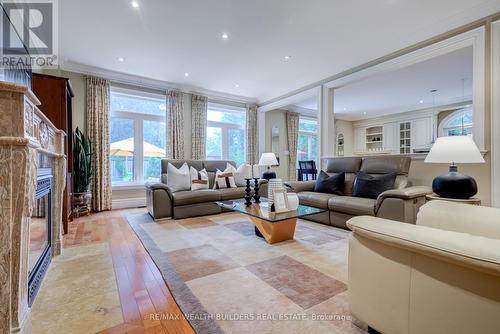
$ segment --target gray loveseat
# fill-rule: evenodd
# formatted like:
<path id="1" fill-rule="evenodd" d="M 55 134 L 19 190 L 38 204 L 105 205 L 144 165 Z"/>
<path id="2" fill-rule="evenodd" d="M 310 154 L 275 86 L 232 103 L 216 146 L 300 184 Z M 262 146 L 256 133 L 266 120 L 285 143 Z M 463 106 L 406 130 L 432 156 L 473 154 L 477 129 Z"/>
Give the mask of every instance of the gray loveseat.
<path id="1" fill-rule="evenodd" d="M 418 210 L 425 202 L 425 195 L 432 193 L 431 188 L 422 186 L 411 186 L 408 177 L 411 161 L 410 157 L 346 157 L 330 158 L 326 160 L 326 174 L 333 175 L 344 172 L 346 177 L 344 196 L 314 192 L 315 181 L 305 181 L 285 182 L 290 191 L 298 192 L 299 203 L 328 210 L 329 211 L 306 217 L 310 220 L 342 228 L 347 228 L 346 221 L 353 217 L 362 215 L 373 216 L 410 223 L 415 223 Z M 379 195 L 377 199 L 363 198 L 352 196 L 356 174 L 359 170 L 371 175 L 384 174 L 393 172 L 397 174 L 394 189 L 386 191 Z"/>
<path id="2" fill-rule="evenodd" d="M 221 208 L 213 202 L 222 200 L 229 200 L 243 198 L 245 195 L 245 187 L 230 188 L 215 190 L 213 188 L 216 170 L 225 170 L 228 162 L 236 168 L 235 162 L 227 160 L 172 160 L 164 159 L 161 163 L 161 182 L 155 183 L 146 183 L 147 210 L 154 219 L 170 218 L 178 219 L 196 216 L 208 215 L 221 213 Z M 184 191 L 172 192 L 167 185 L 167 165 L 170 163 L 179 169 L 185 162 L 197 170 L 206 169 L 209 177 L 209 185 L 210 189 L 191 191 Z M 260 194 L 267 194 L 267 185 L 264 180 L 260 180 L 262 191 Z"/>

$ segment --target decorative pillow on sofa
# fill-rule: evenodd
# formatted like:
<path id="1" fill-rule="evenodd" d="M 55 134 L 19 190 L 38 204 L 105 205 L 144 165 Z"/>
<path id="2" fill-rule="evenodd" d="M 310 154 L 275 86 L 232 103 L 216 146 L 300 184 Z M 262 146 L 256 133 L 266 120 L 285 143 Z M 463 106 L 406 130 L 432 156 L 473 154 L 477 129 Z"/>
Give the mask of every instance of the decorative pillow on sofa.
<path id="1" fill-rule="evenodd" d="M 354 183 L 354 187 L 353 196 L 366 198 L 377 199 L 379 195 L 383 192 L 387 190 L 393 189 L 397 174 L 396 173 L 392 173 L 376 176 L 372 176 L 367 174 L 363 172 L 358 172 Z"/>
<path id="2" fill-rule="evenodd" d="M 235 183 L 237 187 L 245 187 L 246 185 L 246 181 L 245 179 L 247 168 L 251 168 L 249 164 L 244 164 L 240 165 L 237 169 L 229 163 L 227 163 L 226 170 L 226 171 L 230 170 L 233 172 Z"/>
<path id="3" fill-rule="evenodd" d="M 226 170 L 222 172 L 223 171 L 217 170 L 216 172 L 213 189 L 233 188 L 237 187 L 235 183 L 234 174 L 231 168 L 227 168 Z"/>
<path id="4" fill-rule="evenodd" d="M 167 186 L 174 192 L 186 190 L 191 190 L 191 182 L 190 171 L 186 162 L 178 169 L 170 163 L 168 163 L 167 168 Z"/>
<path id="5" fill-rule="evenodd" d="M 208 174 L 205 168 L 200 171 L 196 170 L 195 168 L 191 166 L 190 169 L 191 186 L 191 190 L 209 189 L 209 181 Z"/>
<path id="6" fill-rule="evenodd" d="M 345 179 L 345 172 L 330 176 L 323 171 L 321 171 L 315 184 L 314 191 L 317 192 L 333 194 L 340 195 L 344 195 Z"/>

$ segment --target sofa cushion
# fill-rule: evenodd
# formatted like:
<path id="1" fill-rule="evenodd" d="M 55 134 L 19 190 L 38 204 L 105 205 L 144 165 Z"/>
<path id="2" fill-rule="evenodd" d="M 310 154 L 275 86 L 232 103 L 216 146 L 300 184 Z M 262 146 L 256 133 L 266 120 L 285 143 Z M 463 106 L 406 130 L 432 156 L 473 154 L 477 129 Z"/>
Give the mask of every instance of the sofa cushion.
<path id="1" fill-rule="evenodd" d="M 219 192 L 221 196 L 221 200 L 225 200 L 240 199 L 244 198 L 245 194 L 245 188 L 243 187 L 238 187 L 236 188 L 231 188 L 219 189 L 218 192 Z"/>
<path id="2" fill-rule="evenodd" d="M 320 171 L 320 173 L 316 182 L 314 189 L 315 192 L 327 193 L 329 194 L 344 195 L 345 179 L 345 174 L 344 172 L 334 175 L 330 176 L 326 173 L 324 171 Z"/>
<path id="3" fill-rule="evenodd" d="M 170 163 L 168 163 L 167 172 L 167 186 L 174 192 L 187 190 L 191 190 L 191 181 L 190 170 L 187 163 L 184 163 L 179 169 Z"/>
<path id="4" fill-rule="evenodd" d="M 373 176 L 367 174 L 363 172 L 358 172 L 355 180 L 354 187 L 353 196 L 358 197 L 366 198 L 377 199 L 379 195 L 385 191 L 393 189 L 396 177 L 396 173 L 392 173 L 381 175 Z"/>
<path id="5" fill-rule="evenodd" d="M 376 200 L 367 198 L 354 197 L 348 196 L 336 196 L 338 197 L 331 198 L 328 202 L 328 209 L 338 212 L 347 214 L 356 215 L 366 215 L 375 216 L 375 212 Z"/>
<path id="6" fill-rule="evenodd" d="M 179 206 L 193 204 L 209 202 L 213 202 L 221 200 L 221 195 L 219 191 L 210 189 L 202 189 L 204 190 L 190 191 L 182 191 L 176 192 L 172 194 L 173 204 L 175 206 Z"/>
<path id="7" fill-rule="evenodd" d="M 337 196 L 338 195 L 322 193 L 314 192 L 301 192 L 297 194 L 299 198 L 299 201 L 301 205 L 305 205 L 322 209 L 328 209 L 328 201 L 332 198 Z"/>

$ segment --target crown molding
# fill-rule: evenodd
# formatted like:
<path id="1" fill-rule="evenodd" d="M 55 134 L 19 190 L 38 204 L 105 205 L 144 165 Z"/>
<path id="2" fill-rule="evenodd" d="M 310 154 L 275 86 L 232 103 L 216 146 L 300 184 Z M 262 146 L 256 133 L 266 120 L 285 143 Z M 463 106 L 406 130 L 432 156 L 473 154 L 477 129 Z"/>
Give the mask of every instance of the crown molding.
<path id="1" fill-rule="evenodd" d="M 258 100 L 254 98 L 214 91 L 191 85 L 187 85 L 166 81 L 160 80 L 134 75 L 93 66 L 69 61 L 61 61 L 60 70 L 78 73 L 86 75 L 97 76 L 102 77 L 116 83 L 147 88 L 162 91 L 174 89 L 191 94 L 197 94 L 206 96 L 210 99 L 218 101 L 223 101 L 236 102 L 246 104 L 257 104 Z"/>

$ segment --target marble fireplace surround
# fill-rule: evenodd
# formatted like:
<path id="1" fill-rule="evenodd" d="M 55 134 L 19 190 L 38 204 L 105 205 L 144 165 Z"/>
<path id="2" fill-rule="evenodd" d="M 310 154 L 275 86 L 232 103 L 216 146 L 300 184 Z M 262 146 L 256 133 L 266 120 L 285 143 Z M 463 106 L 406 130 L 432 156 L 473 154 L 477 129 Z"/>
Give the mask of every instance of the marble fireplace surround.
<path id="1" fill-rule="evenodd" d="M 0 333 L 30 332 L 30 309 L 28 305 L 28 261 L 29 227 L 35 195 L 39 154 L 53 159 L 53 204 L 52 208 L 53 220 L 51 235 L 52 247 L 52 257 L 61 254 L 62 226 L 62 197 L 65 184 L 66 157 L 63 153 L 64 149 L 65 132 L 57 129 L 39 109 L 40 102 L 28 87 L 0 81 L 0 288 Z"/>

